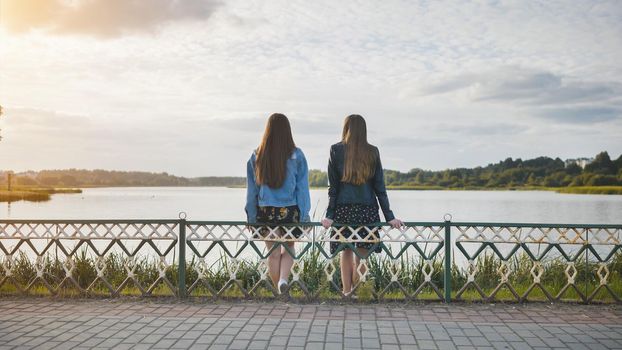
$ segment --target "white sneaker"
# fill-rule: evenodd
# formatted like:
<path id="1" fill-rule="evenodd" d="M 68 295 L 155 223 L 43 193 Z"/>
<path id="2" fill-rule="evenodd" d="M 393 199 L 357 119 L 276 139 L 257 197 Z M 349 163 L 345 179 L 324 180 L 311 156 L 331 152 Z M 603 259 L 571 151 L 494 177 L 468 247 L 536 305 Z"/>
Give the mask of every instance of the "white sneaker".
<path id="1" fill-rule="evenodd" d="M 279 294 L 284 294 L 287 292 L 288 286 L 288 282 L 285 280 L 280 280 L 278 284 L 278 288 Z"/>

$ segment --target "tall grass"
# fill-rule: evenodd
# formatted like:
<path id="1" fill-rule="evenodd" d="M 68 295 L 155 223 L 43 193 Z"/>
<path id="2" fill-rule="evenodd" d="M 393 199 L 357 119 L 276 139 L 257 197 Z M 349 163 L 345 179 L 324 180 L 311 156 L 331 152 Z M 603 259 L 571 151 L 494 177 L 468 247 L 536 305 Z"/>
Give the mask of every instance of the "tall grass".
<path id="1" fill-rule="evenodd" d="M 562 193 L 585 194 L 599 194 L 618 195 L 622 195 L 622 186 L 579 186 L 575 187 L 569 187 L 555 188 L 556 192 Z"/>
<path id="2" fill-rule="evenodd" d="M 14 202 L 24 200 L 29 201 L 33 201 L 38 202 L 50 200 L 51 197 L 49 193 L 45 193 L 28 191 L 10 191 L 0 190 L 0 202 Z"/>
<path id="3" fill-rule="evenodd" d="M 28 201 L 41 202 L 50 200 L 52 194 L 65 193 L 82 193 L 82 190 L 78 188 L 51 188 L 43 187 L 21 186 L 15 186 L 11 191 L 5 190 L 0 190 L 0 202 L 14 202 L 23 200 Z"/>
<path id="4" fill-rule="evenodd" d="M 369 271 L 366 285 L 373 291 L 366 300 L 376 300 L 381 297 L 388 300 L 403 300 L 406 296 L 397 283 L 392 283 L 392 271 L 397 273 L 397 281 L 410 297 L 425 282 L 424 267 L 425 262 L 417 254 L 404 254 L 394 261 L 384 254 L 372 254 L 367 260 Z M 237 298 L 244 296 L 240 285 L 247 293 L 259 283 L 251 298 L 272 298 L 273 294 L 265 284 L 270 282 L 261 282 L 260 261 L 256 259 L 240 260 L 236 263 L 223 253 L 207 267 L 205 279 L 209 287 L 200 283 L 192 292 L 191 296 L 209 296 L 223 289 L 222 297 Z M 43 268 L 43 278 L 59 296 L 106 296 L 112 293 L 103 281 L 97 281 L 96 257 L 85 248 L 73 255 L 74 268 L 72 275 L 79 287 L 67 281 L 59 286 L 66 276 L 63 263 L 67 260 L 52 253 L 47 254 L 38 262 Z M 332 280 L 327 280 L 326 269 L 331 260 L 326 260 L 317 248 L 313 247 L 298 261 L 301 266 L 300 278 L 307 291 L 294 285 L 291 292 L 294 298 L 321 299 L 336 299 L 341 297 L 340 290 L 339 258 L 332 260 L 335 270 Z M 36 280 L 27 293 L 37 295 L 50 295 L 50 291 L 37 277 L 36 261 L 21 252 L 14 257 L 11 278 L 6 278 L 0 289 L 0 294 L 16 294 Z M 499 269 L 502 263 L 498 257 L 489 252 L 480 254 L 476 260 L 478 270 L 474 281 L 489 295 L 500 282 Z M 507 261 L 510 271 L 509 281 L 519 295 L 523 295 L 534 282 L 531 270 L 535 263 L 523 252 L 514 256 Z M 556 296 L 567 283 L 565 272 L 567 264 L 562 258 L 552 258 L 541 262 L 543 271 L 541 284 L 551 295 Z M 115 291 L 127 280 L 126 257 L 113 251 L 100 262 L 105 268 L 103 275 Z M 589 295 L 600 283 L 596 272 L 599 266 L 594 260 L 586 261 L 584 255 L 577 258 L 575 283 L 582 293 Z M 151 256 L 142 256 L 135 259 L 134 275 L 143 290 L 147 290 L 159 277 L 159 258 Z M 618 296 L 622 296 L 622 252 L 617 252 L 608 263 L 609 273 L 608 284 Z M 440 289 L 444 288 L 444 261 L 440 254 L 431 261 L 431 282 Z M 451 274 L 452 289 L 455 294 L 466 282 L 468 277 L 467 268 L 453 264 Z M 198 279 L 199 262 L 194 257 L 186 263 L 186 287 L 190 286 Z M 175 263 L 165 268 L 165 276 L 176 290 L 178 283 L 178 267 Z M 141 289 L 130 281 L 119 291 L 119 295 L 141 295 Z M 158 283 L 150 295 L 175 295 L 165 283 Z M 439 299 L 433 289 L 429 286 L 419 291 L 418 299 Z M 537 288 L 529 294 L 529 300 L 546 300 L 546 295 Z M 514 300 L 509 290 L 503 288 L 495 297 L 500 300 Z M 595 296 L 597 301 L 610 302 L 614 300 L 604 289 Z M 477 300 L 482 298 L 473 290 L 468 290 L 461 296 L 466 300 Z M 564 299 L 580 301 L 579 295 L 571 289 L 564 294 Z M 0 267 L 0 281 L 6 277 L 5 269 Z M 235 284 L 229 278 L 235 272 Z M 6 258 L 2 258 L 2 264 L 7 264 Z"/>

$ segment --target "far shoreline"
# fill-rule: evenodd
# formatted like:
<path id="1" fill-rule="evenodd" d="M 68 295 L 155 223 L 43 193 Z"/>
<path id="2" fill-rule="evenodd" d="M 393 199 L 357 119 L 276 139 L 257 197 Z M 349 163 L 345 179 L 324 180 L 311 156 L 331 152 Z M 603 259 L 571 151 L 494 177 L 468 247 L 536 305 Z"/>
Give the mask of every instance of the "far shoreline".
<path id="1" fill-rule="evenodd" d="M 593 186 L 559 187 L 523 186 L 511 187 L 455 187 L 429 186 L 386 186 L 387 190 L 396 191 L 541 191 L 554 192 L 562 194 L 582 194 L 605 195 L 622 195 L 622 186 Z M 156 188 L 189 187 L 215 187 L 235 189 L 243 189 L 247 186 L 147 186 L 133 185 L 131 186 L 83 186 L 79 188 L 18 188 L 11 191 L 4 190 L 0 190 L 0 202 L 6 202 L 10 203 L 19 201 L 40 202 L 52 200 L 52 194 L 78 194 L 83 192 L 83 189 L 100 188 L 143 188 L 151 187 Z M 309 189 L 326 189 L 329 187 L 314 186 Z"/>
<path id="2" fill-rule="evenodd" d="M 82 188 L 61 188 L 39 187 L 18 187 L 11 190 L 0 190 L 0 202 L 15 202 L 19 201 L 42 202 L 51 200 L 51 196 L 54 194 L 77 194 L 82 193 Z"/>
<path id="3" fill-rule="evenodd" d="M 550 192 L 550 191 L 563 194 L 591 194 L 614 195 L 622 195 L 622 186 L 586 186 L 564 187 L 551 187 L 529 186 L 503 187 L 453 187 L 431 186 L 386 186 L 386 190 L 403 191 L 545 191 Z M 326 189 L 329 187 L 314 186 L 310 189 Z M 247 188 L 244 186 L 227 186 L 227 188 Z"/>

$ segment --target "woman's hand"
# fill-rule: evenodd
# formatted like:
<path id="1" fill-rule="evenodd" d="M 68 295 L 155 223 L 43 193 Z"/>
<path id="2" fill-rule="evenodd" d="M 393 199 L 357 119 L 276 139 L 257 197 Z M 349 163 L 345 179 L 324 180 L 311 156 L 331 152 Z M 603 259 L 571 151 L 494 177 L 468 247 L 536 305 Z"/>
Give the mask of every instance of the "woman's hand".
<path id="1" fill-rule="evenodd" d="M 399 219 L 395 218 L 394 219 L 388 222 L 392 227 L 397 229 L 401 228 L 404 224 L 402 223 L 404 222 Z"/>
<path id="2" fill-rule="evenodd" d="M 323 227 L 326 229 L 330 228 L 332 226 L 333 222 L 333 220 L 328 218 L 324 218 L 321 222 Z"/>

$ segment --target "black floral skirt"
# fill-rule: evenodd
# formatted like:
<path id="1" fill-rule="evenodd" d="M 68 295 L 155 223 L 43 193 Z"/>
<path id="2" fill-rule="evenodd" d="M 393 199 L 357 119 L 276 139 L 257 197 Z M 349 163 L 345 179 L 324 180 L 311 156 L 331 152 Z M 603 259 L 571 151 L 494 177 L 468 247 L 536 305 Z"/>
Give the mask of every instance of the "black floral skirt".
<path id="1" fill-rule="evenodd" d="M 293 206 L 284 207 L 262 206 L 258 207 L 256 219 L 257 223 L 256 226 L 262 227 L 262 236 L 264 237 L 269 235 L 272 229 L 276 228 L 282 224 L 300 223 L 300 211 L 297 205 Z M 298 239 L 302 234 L 304 232 L 298 227 L 292 229 L 292 227 L 282 227 L 285 236 L 291 229 L 291 235 Z M 254 238 L 260 238 L 256 234 Z"/>
<path id="2" fill-rule="evenodd" d="M 346 238 L 351 237 L 358 227 L 359 229 L 357 233 L 363 240 L 379 240 L 378 227 L 374 226 L 364 226 L 371 224 L 380 223 L 378 208 L 372 205 L 354 204 L 341 204 L 336 206 L 335 211 L 334 222 L 338 224 L 348 224 L 352 228 L 344 228 L 340 233 Z M 372 250 L 377 253 L 382 251 L 380 242 L 357 242 L 353 245 L 358 248 L 362 248 Z M 340 249 L 340 242 L 330 242 L 330 249 L 332 255 Z M 334 231 L 332 237 L 337 238 L 337 232 Z M 333 228 L 333 230 L 338 230 L 338 228 Z"/>

